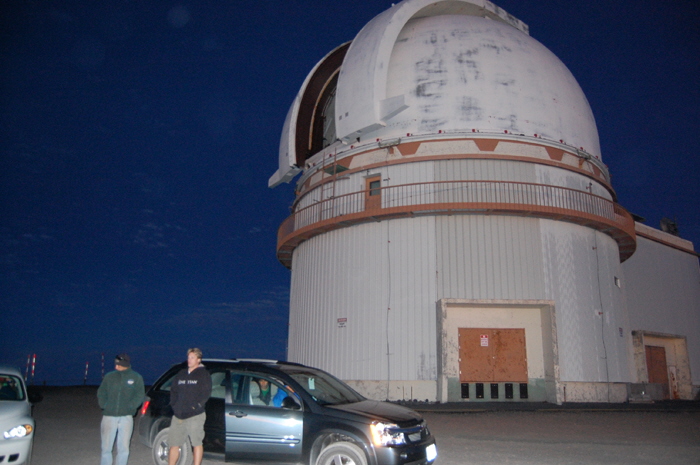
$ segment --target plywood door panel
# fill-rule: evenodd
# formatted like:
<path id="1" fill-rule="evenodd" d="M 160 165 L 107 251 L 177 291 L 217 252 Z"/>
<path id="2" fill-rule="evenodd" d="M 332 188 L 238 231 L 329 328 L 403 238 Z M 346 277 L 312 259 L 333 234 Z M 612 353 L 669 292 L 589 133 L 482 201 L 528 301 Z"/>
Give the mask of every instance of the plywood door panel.
<path id="1" fill-rule="evenodd" d="M 493 349 L 495 361 L 493 381 L 498 382 L 521 382 L 525 383 L 528 381 L 525 333 L 524 329 L 497 329 L 493 331 Z"/>
<path id="2" fill-rule="evenodd" d="M 469 328 L 459 328 L 459 348 L 460 382 L 521 382 L 526 383 L 528 379 L 526 353 L 525 330 L 521 328 L 515 329 Z"/>
<path id="3" fill-rule="evenodd" d="M 657 383 L 662 384 L 664 399 L 669 399 L 670 397 L 669 382 L 665 348 L 664 347 L 650 346 L 645 346 L 647 369 L 650 383 Z"/>
<path id="4" fill-rule="evenodd" d="M 493 376 L 493 354 L 490 346 L 482 346 L 481 341 L 481 336 L 486 335 L 490 336 L 490 329 L 463 328 L 459 328 L 459 346 L 460 368 L 460 382 L 479 382 L 490 381 Z"/>

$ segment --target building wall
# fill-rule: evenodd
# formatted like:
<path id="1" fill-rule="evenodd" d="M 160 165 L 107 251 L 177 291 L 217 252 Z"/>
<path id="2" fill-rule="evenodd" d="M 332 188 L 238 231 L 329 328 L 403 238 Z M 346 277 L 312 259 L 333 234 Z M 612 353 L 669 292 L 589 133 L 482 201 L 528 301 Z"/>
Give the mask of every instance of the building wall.
<path id="1" fill-rule="evenodd" d="M 560 381 L 611 382 L 619 381 L 625 382 L 630 380 L 627 356 L 631 343 L 628 320 L 624 306 L 622 290 L 615 285 L 615 276 L 621 276 L 617 244 L 605 234 L 561 222 L 543 221 L 542 246 L 545 266 L 546 298 L 555 301 L 557 317 L 560 375 Z"/>
<path id="2" fill-rule="evenodd" d="M 622 265 L 624 273 L 623 285 L 629 310 L 631 330 L 640 333 L 645 333 L 648 339 L 682 340 L 684 343 L 672 343 L 677 347 L 687 347 L 688 370 L 689 382 L 693 385 L 686 388 L 686 397 L 694 397 L 700 387 L 700 306 L 700 271 L 698 256 L 638 235 L 637 249 L 634 255 Z M 636 369 L 635 374 L 637 383 L 647 382 L 645 369 Z M 636 360 L 637 366 L 644 364 L 643 357 L 638 356 Z M 638 225 L 644 233 L 648 228 Z M 655 230 L 656 235 L 661 236 L 665 234 Z M 675 364 L 675 355 L 670 359 Z M 686 244 L 692 251 L 692 244 Z M 656 342 L 650 345 L 664 345 Z M 671 235 L 668 240 L 676 240 Z"/>
<path id="3" fill-rule="evenodd" d="M 318 236 L 303 243 L 295 250 L 294 267 L 305 271 L 292 273 L 290 313 L 289 359 L 329 369 L 342 379 L 358 380 L 435 379 L 435 274 L 434 229 L 431 217 L 359 225 Z"/>
<path id="4" fill-rule="evenodd" d="M 501 216 L 469 215 L 436 218 L 437 235 L 439 240 L 437 269 L 438 281 L 438 298 L 485 299 L 542 299 L 546 297 L 544 281 L 540 229 L 542 220 L 534 218 Z"/>
<path id="5" fill-rule="evenodd" d="M 487 301 L 552 300 L 558 323 L 558 379 L 563 382 L 586 383 L 629 381 L 630 373 L 627 364 L 629 338 L 619 336 L 619 327 L 628 327 L 619 288 L 614 285 L 614 275 L 619 273 L 617 244 L 607 236 L 577 225 L 533 218 L 477 215 L 456 215 L 392 220 L 353 226 L 309 239 L 295 250 L 294 267 L 298 269 L 292 276 L 289 346 L 289 359 L 321 367 L 352 383 L 366 395 L 376 398 L 419 398 L 436 399 L 438 363 L 437 356 L 440 335 L 434 309 L 439 299 L 465 299 Z M 549 344 L 547 351 L 557 350 Z"/>

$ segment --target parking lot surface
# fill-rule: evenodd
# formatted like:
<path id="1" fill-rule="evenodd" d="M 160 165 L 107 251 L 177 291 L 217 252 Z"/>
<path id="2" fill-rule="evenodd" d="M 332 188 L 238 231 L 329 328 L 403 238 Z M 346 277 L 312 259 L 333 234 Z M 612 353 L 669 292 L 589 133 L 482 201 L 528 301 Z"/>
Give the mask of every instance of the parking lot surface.
<path id="1" fill-rule="evenodd" d="M 514 404 L 510 405 L 474 404 L 465 405 L 415 405 L 422 412 L 438 441 L 439 456 L 436 465 L 488 464 L 675 464 L 700 464 L 700 408 L 698 403 L 634 405 L 567 405 L 563 406 Z M 37 421 L 33 465 L 96 465 L 100 458 L 100 428 L 101 412 L 97 404 L 96 387 L 44 388 L 44 400 L 35 406 L 34 415 Z M 150 450 L 133 437 L 129 465 L 151 465 Z M 204 465 L 211 465 L 219 462 L 205 459 Z"/>

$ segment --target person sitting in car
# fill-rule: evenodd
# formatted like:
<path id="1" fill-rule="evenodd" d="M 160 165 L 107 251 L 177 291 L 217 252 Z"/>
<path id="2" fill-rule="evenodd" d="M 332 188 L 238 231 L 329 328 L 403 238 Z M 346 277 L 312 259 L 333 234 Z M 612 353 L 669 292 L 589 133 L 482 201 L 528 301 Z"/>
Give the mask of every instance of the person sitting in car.
<path id="1" fill-rule="evenodd" d="M 283 401 L 286 396 L 286 393 L 268 380 L 263 378 L 256 378 L 255 383 L 251 384 L 252 392 L 252 399 L 253 405 L 272 405 L 276 407 L 281 407 Z M 256 386 L 259 389 L 255 389 Z"/>

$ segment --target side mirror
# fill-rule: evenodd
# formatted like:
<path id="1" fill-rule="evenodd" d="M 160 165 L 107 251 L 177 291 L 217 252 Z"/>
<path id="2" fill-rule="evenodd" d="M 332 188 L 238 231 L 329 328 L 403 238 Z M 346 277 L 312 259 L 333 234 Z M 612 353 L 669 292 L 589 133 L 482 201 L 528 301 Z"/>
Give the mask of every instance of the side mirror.
<path id="1" fill-rule="evenodd" d="M 301 407 L 293 397 L 289 396 L 286 396 L 282 402 L 282 408 L 286 409 L 295 410 L 299 410 L 302 408 Z"/>

